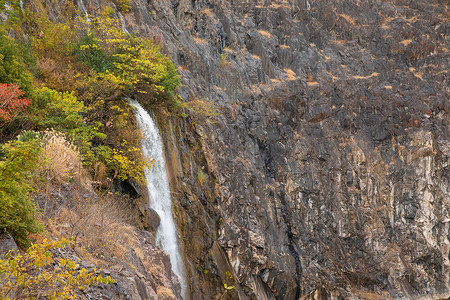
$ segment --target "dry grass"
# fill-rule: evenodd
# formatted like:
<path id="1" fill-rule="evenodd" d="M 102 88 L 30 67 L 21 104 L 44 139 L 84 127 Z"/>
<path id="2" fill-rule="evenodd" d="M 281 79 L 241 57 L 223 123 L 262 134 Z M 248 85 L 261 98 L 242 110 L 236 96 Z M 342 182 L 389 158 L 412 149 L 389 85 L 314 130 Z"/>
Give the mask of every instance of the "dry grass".
<path id="1" fill-rule="evenodd" d="M 69 181 L 75 180 L 79 182 L 81 178 L 81 163 L 76 146 L 66 139 L 66 137 L 62 133 L 52 130 L 44 132 L 43 136 L 44 142 L 44 153 L 47 159 L 45 166 L 47 178 L 48 181 L 55 183 L 63 183 Z"/>
<path id="2" fill-rule="evenodd" d="M 207 43 L 206 40 L 198 37 L 193 37 L 193 40 L 196 41 L 194 42 L 198 44 L 205 45 Z"/>
<path id="3" fill-rule="evenodd" d="M 215 14 L 213 12 L 210 8 L 206 8 L 202 10 L 203 11 L 201 12 L 210 18 L 214 18 Z"/>
<path id="4" fill-rule="evenodd" d="M 58 238 L 69 237 L 73 237 L 76 251 L 82 258 L 100 266 L 107 266 L 106 260 L 114 256 L 120 259 L 125 259 L 124 255 L 128 253 L 128 249 L 132 248 L 136 248 L 137 242 L 133 227 L 129 224 L 133 221 L 132 210 L 125 204 L 120 202 L 120 199 L 110 194 L 97 201 L 90 199 L 82 199 L 75 191 L 71 200 L 59 211 L 53 219 L 46 220 L 48 231 Z"/>
<path id="5" fill-rule="evenodd" d="M 412 41 L 412 39 L 407 39 L 400 42 L 403 46 L 407 47 L 405 46 L 408 46 Z"/>
<path id="6" fill-rule="evenodd" d="M 332 40 L 331 42 L 335 43 L 336 44 L 344 44 L 349 41 L 345 40 Z"/>
<path id="7" fill-rule="evenodd" d="M 423 80 L 423 73 L 419 72 L 416 72 L 416 69 L 414 67 L 410 67 L 409 69 L 411 73 L 412 72 L 414 76 L 422 80 Z"/>
<path id="8" fill-rule="evenodd" d="M 159 286 L 158 288 L 157 286 L 157 292 L 158 298 L 163 300 L 174 299 L 176 298 L 174 294 L 173 294 L 171 290 L 163 286 Z"/>
<path id="9" fill-rule="evenodd" d="M 355 26 L 357 25 L 357 21 L 356 19 L 351 17 L 351 16 L 344 14 L 337 14 L 340 16 L 346 20 L 346 21 Z"/>
<path id="10" fill-rule="evenodd" d="M 272 38 L 272 34 L 267 31 L 262 30 L 258 30 L 259 33 L 263 36 L 267 38 Z"/>
<path id="11" fill-rule="evenodd" d="M 43 133 L 44 145 L 44 153 L 47 158 L 41 171 L 46 178 L 45 192 L 41 186 L 41 195 L 45 196 L 43 211 L 42 222 L 47 225 L 47 230 L 57 238 L 73 237 L 75 244 L 75 251 L 84 259 L 88 260 L 97 265 L 107 265 L 103 259 L 114 256 L 121 258 L 128 252 L 126 248 L 133 248 L 137 243 L 133 228 L 130 224 L 133 224 L 135 213 L 128 201 L 109 192 L 103 195 L 99 196 L 93 192 L 92 181 L 88 173 L 82 167 L 80 158 L 76 147 L 66 139 L 63 134 L 52 130 Z M 94 166 L 95 174 L 98 181 L 106 178 L 104 165 L 100 163 Z"/>
<path id="12" fill-rule="evenodd" d="M 386 30 L 390 28 L 390 26 L 388 25 L 391 21 L 395 19 L 395 17 L 387 17 L 386 19 L 385 17 L 382 23 L 381 28 Z"/>
<path id="13" fill-rule="evenodd" d="M 380 74 L 376 72 L 373 72 L 371 75 L 367 76 L 353 76 L 354 79 L 367 79 L 378 76 Z"/>
<path id="14" fill-rule="evenodd" d="M 43 81 L 47 87 L 58 90 L 75 90 L 75 83 L 74 78 L 76 77 L 76 73 L 73 69 L 69 68 L 64 64 L 59 63 L 56 61 L 48 58 L 44 58 L 37 61 L 40 72 Z"/>
<path id="15" fill-rule="evenodd" d="M 293 70 L 286 68 L 284 68 L 285 74 L 286 72 L 287 80 L 294 80 L 298 78 L 296 75 L 296 74 Z"/>

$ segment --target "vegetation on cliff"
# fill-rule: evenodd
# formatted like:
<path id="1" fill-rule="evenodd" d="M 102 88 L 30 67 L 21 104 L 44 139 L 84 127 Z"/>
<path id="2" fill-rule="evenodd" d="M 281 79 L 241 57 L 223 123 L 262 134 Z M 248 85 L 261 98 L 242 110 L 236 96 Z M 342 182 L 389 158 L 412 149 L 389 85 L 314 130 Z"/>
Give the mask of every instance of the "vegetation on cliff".
<path id="1" fill-rule="evenodd" d="M 0 230 L 9 231 L 22 249 L 28 248 L 33 240 L 40 240 L 44 229 L 51 230 L 51 218 L 60 217 L 74 224 L 73 230 L 63 233 L 75 236 L 74 241 L 76 245 L 78 235 L 85 230 L 92 212 L 87 211 L 95 205 L 105 209 L 105 204 L 94 204 L 91 200 L 83 202 L 73 194 L 89 191 L 95 186 L 101 202 L 113 204 L 108 190 L 110 182 L 116 179 L 144 182 L 144 168 L 151 165 L 151 159 L 143 155 L 140 149 L 140 134 L 126 98 L 137 98 L 149 105 L 161 105 L 172 107 L 177 104 L 176 91 L 180 83 L 176 67 L 162 51 L 159 45 L 147 39 L 123 32 L 115 18 L 113 7 L 107 7 L 88 23 L 78 16 L 72 1 L 61 3 L 62 12 L 56 19 L 45 1 L 33 0 L 24 7 L 20 1 L 0 1 Z M 8 256 L 0 262 L 0 281 L 9 283 L 6 293 L 30 288 L 28 296 L 33 297 L 32 285 L 46 286 L 45 295 L 60 298 L 70 298 L 74 294 L 66 288 L 58 289 L 63 281 L 82 288 L 87 284 L 106 281 L 93 273 L 76 270 L 72 261 L 59 261 L 59 272 L 54 266 L 49 250 L 61 244 L 46 242 L 32 245 L 25 255 Z M 72 213 L 61 211 L 54 210 L 53 187 L 63 185 L 72 187 L 71 197 Z M 123 0 L 117 6 L 120 12 L 129 11 L 131 1 Z M 112 237 L 102 236 L 98 244 L 111 250 L 114 245 L 106 241 Z M 41 269 L 46 271 L 37 277 L 31 273 Z M 48 286 L 48 282 L 56 282 L 56 286 Z M 83 224 L 84 230 L 77 228 Z M 71 222 L 78 218 L 80 222 Z"/>

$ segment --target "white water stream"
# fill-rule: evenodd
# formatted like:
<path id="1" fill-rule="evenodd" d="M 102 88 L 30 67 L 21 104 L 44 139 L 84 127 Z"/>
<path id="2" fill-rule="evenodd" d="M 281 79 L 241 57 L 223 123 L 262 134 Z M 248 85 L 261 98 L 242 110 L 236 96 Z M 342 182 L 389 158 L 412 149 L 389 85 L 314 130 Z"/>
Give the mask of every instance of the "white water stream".
<path id="1" fill-rule="evenodd" d="M 131 100 L 130 103 L 136 110 L 136 117 L 139 127 L 143 132 L 142 148 L 144 155 L 148 156 L 154 159 L 154 165 L 145 173 L 150 200 L 150 208 L 154 209 L 159 216 L 161 221 L 156 233 L 156 240 L 165 253 L 169 255 L 172 266 L 172 271 L 178 276 L 181 287 L 182 298 L 185 298 L 186 289 L 186 285 L 183 274 L 183 263 L 177 238 L 177 232 L 174 221 L 172 211 L 172 204 L 170 192 L 170 188 L 165 166 L 162 143 L 158 128 L 154 121 L 141 105 L 136 100 Z"/>
<path id="2" fill-rule="evenodd" d="M 129 31 L 127 30 L 125 21 L 122 14 L 120 13 L 122 12 L 118 12 L 118 15 L 121 23 L 122 29 L 123 32 L 129 35 L 130 35 Z"/>
<path id="3" fill-rule="evenodd" d="M 78 3 L 79 6 L 85 15 L 85 19 L 88 24 L 89 24 L 91 20 L 90 19 L 85 6 L 83 2 L 83 0 L 79 0 Z"/>

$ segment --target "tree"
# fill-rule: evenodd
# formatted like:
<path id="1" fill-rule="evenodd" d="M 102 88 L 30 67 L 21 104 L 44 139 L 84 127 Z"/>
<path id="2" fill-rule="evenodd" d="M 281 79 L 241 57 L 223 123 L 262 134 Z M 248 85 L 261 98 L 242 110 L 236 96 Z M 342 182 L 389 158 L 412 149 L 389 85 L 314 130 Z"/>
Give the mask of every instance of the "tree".
<path id="1" fill-rule="evenodd" d="M 20 247 L 26 247 L 28 243 L 28 236 L 41 230 L 42 226 L 35 220 L 35 206 L 29 194 L 32 189 L 30 182 L 35 170 L 37 169 L 39 160 L 41 159 L 41 140 L 31 134 L 22 135 L 16 140 L 0 146 L 0 230 L 6 230 L 10 232 Z"/>
<path id="2" fill-rule="evenodd" d="M 0 125 L 4 123 L 8 122 L 14 119 L 19 112 L 25 110 L 25 108 L 29 106 L 32 101 L 26 98 L 23 98 L 24 92 L 20 90 L 18 85 L 12 84 L 0 84 Z"/>

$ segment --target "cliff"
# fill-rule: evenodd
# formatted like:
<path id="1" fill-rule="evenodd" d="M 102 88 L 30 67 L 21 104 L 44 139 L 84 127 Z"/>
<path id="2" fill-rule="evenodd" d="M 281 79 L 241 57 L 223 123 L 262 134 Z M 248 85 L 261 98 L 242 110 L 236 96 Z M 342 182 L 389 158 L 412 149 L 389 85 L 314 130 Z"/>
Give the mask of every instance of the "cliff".
<path id="1" fill-rule="evenodd" d="M 202 98 L 215 102 L 223 114 L 213 122 L 194 122 L 178 125 L 186 131 L 174 139 L 179 159 L 174 189 L 183 208 L 185 250 L 190 261 L 213 273 L 226 272 L 213 250 L 216 241 L 226 254 L 240 299 L 354 298 L 446 298 L 449 292 L 449 114 L 449 33 L 448 5 L 443 1 L 156 1 L 147 3 L 133 3 L 133 13 L 125 16 L 129 29 L 159 37 L 177 63 L 185 85 L 180 92 L 184 99 Z M 211 289 L 194 288 L 192 299 L 212 299 Z M 207 173 L 207 181 L 201 189 L 195 179 L 200 171 Z M 215 281 L 207 276 L 201 273 L 199 281 Z M 196 147 L 199 158 L 188 154 Z M 192 265 L 191 273 L 198 273 Z"/>
<path id="2" fill-rule="evenodd" d="M 190 112 L 185 119 L 158 112 L 166 149 L 166 161 L 171 181 L 182 250 L 185 256 L 191 299 L 415 299 L 447 298 L 450 294 L 449 228 L 450 218 L 449 159 L 450 155 L 449 130 L 450 91 L 449 74 L 449 8 L 446 1 L 292 0 L 254 1 L 189 0 L 153 1 L 135 0 L 130 11 L 122 16 L 125 30 L 160 41 L 178 66 L 184 84 L 179 92 L 184 101 L 192 104 L 200 99 L 220 112 L 219 116 Z M 90 0 L 84 3 L 88 12 L 94 15 L 110 2 Z"/>
<path id="3" fill-rule="evenodd" d="M 185 82 L 180 94 L 187 101 L 198 98 L 214 102 L 222 114 L 212 121 L 190 118 L 164 125 L 172 170 L 173 188 L 179 206 L 179 224 L 188 260 L 193 299 L 208 299 L 218 295 L 227 270 L 231 271 L 236 289 L 226 295 L 242 299 L 355 298 L 445 298 L 449 292 L 449 116 L 449 22 L 448 5 L 442 1 L 134 1 L 132 12 L 125 15 L 126 29 L 160 39 L 177 64 Z M 206 181 L 199 183 L 199 172 L 206 174 Z"/>

